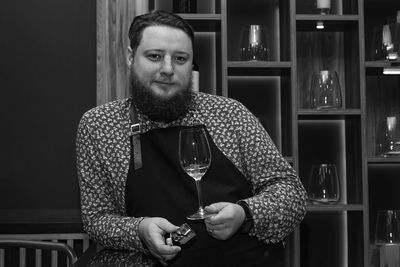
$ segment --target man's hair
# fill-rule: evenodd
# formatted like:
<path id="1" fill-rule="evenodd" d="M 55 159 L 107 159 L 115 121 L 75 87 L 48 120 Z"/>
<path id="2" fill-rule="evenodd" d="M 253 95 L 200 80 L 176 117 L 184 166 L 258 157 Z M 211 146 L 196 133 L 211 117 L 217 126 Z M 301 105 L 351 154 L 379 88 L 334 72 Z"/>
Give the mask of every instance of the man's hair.
<path id="1" fill-rule="evenodd" d="M 192 27 L 182 18 L 174 14 L 164 11 L 154 11 L 135 17 L 130 26 L 129 32 L 130 46 L 134 54 L 141 41 L 144 29 L 150 26 L 167 26 L 179 29 L 185 32 L 190 38 L 192 42 L 192 47 L 194 44 L 194 33 Z"/>

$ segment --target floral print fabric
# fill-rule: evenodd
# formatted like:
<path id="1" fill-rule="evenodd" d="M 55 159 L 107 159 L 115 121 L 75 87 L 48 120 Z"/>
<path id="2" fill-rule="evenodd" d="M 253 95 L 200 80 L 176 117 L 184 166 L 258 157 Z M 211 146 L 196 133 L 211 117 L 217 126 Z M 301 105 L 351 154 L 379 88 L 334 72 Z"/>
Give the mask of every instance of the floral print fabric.
<path id="1" fill-rule="evenodd" d="M 278 151 L 268 134 L 254 115 L 238 102 L 229 98 L 201 93 L 195 93 L 194 102 L 186 116 L 170 123 L 153 122 L 136 110 L 142 133 L 153 129 L 184 125 L 205 125 L 218 148 L 244 175 L 251 185 L 254 195 L 246 200 L 253 214 L 254 226 L 249 235 L 255 236 L 263 243 L 277 243 L 293 231 L 305 215 L 305 190 L 295 172 Z M 84 114 L 79 124 L 76 143 L 78 176 L 81 195 L 81 206 L 84 228 L 93 239 L 107 248 L 145 251 L 138 235 L 138 225 L 143 218 L 127 217 L 125 209 L 125 184 L 128 172 L 131 153 L 130 148 L 130 123 L 129 111 L 131 104 L 131 98 L 108 103 L 92 109 Z"/>

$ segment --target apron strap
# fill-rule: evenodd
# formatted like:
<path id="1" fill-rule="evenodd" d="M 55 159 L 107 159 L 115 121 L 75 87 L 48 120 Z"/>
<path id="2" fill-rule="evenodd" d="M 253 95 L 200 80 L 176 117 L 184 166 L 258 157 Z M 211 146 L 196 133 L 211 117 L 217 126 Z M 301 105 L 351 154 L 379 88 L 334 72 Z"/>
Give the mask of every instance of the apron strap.
<path id="1" fill-rule="evenodd" d="M 131 157 L 133 157 L 134 161 L 134 170 L 140 169 L 142 166 L 142 155 L 141 151 L 140 134 L 140 126 L 139 121 L 137 115 L 134 111 L 134 107 L 132 104 L 129 111 L 130 115 L 131 123 L 130 131 L 131 145 Z"/>

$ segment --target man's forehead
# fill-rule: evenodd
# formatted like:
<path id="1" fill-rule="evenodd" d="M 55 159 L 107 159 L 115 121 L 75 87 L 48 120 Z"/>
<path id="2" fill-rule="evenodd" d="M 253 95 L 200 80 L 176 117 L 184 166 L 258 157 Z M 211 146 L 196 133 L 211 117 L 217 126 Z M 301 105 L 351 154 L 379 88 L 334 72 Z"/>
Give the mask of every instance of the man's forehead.
<path id="1" fill-rule="evenodd" d="M 192 46 L 191 40 L 187 33 L 181 29 L 169 26 L 163 25 L 153 25 L 146 27 L 143 31 L 142 36 L 140 44 L 143 45 L 155 45 L 168 44 L 172 45 L 173 44 L 177 45 L 179 44 L 183 46 L 188 45 Z"/>

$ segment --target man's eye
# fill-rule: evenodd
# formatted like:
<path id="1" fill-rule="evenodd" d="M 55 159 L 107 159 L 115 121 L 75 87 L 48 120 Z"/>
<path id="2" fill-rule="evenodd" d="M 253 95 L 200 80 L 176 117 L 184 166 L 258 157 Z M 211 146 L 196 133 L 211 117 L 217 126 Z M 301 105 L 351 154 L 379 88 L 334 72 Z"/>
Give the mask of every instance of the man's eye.
<path id="1" fill-rule="evenodd" d="M 187 57 L 181 56 L 177 56 L 176 55 L 175 60 L 178 64 L 183 64 L 187 62 L 188 61 Z"/>
<path id="2" fill-rule="evenodd" d="M 162 56 L 158 54 L 148 54 L 147 57 L 148 58 L 153 61 L 157 61 L 161 60 Z"/>

